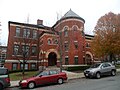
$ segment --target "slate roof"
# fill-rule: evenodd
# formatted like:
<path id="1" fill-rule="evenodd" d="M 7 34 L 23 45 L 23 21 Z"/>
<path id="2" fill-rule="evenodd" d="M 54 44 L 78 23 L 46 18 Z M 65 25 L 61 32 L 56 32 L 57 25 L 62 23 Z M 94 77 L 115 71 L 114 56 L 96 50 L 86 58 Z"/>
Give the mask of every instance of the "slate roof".
<path id="1" fill-rule="evenodd" d="M 85 20 L 78 15 L 70 9 L 61 19 L 57 21 L 55 25 L 53 25 L 53 27 L 57 25 L 57 24 L 63 20 L 73 18 L 79 19 L 83 21 L 85 24 Z"/>
<path id="2" fill-rule="evenodd" d="M 63 17 L 63 18 L 70 17 L 81 17 L 78 15 L 70 9 Z"/>
<path id="3" fill-rule="evenodd" d="M 84 22 L 86 21 L 78 15 L 70 9 L 61 19 L 72 18 L 76 18 L 80 19 Z"/>

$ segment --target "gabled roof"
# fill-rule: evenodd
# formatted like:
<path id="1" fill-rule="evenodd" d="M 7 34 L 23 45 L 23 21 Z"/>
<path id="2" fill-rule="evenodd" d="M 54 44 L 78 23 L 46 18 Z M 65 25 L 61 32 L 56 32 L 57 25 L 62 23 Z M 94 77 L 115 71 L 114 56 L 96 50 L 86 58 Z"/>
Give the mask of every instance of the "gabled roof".
<path id="1" fill-rule="evenodd" d="M 10 24 L 12 24 L 21 25 L 31 27 L 39 28 L 49 30 L 51 30 L 51 27 L 46 26 L 42 25 L 37 25 L 33 24 L 23 23 L 10 21 L 8 22 L 10 26 Z"/>

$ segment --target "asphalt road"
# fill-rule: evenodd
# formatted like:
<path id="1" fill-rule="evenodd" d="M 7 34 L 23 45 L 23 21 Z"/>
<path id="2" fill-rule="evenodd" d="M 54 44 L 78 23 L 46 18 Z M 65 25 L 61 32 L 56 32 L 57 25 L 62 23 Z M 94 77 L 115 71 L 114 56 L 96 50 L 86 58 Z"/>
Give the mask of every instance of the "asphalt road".
<path id="1" fill-rule="evenodd" d="M 31 89 L 32 90 L 120 90 L 120 71 L 119 74 L 118 72 L 116 76 L 101 77 L 103 78 L 99 79 L 85 79 L 87 78 L 73 80 L 69 80 L 68 82 L 61 85 L 56 85 L 58 84 L 51 85 L 41 86 L 34 89 Z M 15 87 L 17 88 L 9 88 L 4 90 L 22 90 L 19 88 Z M 22 89 L 23 90 L 31 90 L 29 89 Z"/>

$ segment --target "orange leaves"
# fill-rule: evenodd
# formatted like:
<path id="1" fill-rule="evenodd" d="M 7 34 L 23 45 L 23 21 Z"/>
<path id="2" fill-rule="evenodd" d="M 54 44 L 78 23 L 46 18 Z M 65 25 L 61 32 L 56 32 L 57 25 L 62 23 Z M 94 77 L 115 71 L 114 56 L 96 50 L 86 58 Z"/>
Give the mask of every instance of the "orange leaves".
<path id="1" fill-rule="evenodd" d="M 95 36 L 93 40 L 92 45 L 91 47 L 94 53 L 98 56 L 102 56 L 103 54 L 106 55 L 110 53 L 117 54 L 119 54 L 120 52 L 120 14 L 118 14 L 118 15 L 111 12 L 108 12 L 110 13 L 103 15 L 105 16 L 100 17 L 100 18 L 97 23 L 97 25 L 96 25 L 94 30 Z"/>

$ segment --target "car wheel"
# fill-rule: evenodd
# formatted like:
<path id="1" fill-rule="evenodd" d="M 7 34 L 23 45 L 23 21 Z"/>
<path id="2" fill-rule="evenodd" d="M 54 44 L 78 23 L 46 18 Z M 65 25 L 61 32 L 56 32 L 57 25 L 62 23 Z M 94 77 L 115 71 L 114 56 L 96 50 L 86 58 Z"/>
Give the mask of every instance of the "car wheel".
<path id="1" fill-rule="evenodd" d="M 33 89 L 35 87 L 35 83 L 33 82 L 29 82 L 28 84 L 28 88 L 31 89 Z"/>
<path id="2" fill-rule="evenodd" d="M 116 75 L 116 71 L 114 70 L 112 70 L 111 73 L 112 76 L 115 76 Z"/>
<path id="3" fill-rule="evenodd" d="M 57 80 L 58 84 L 62 84 L 63 82 L 63 80 L 64 79 L 60 78 Z"/>
<path id="4" fill-rule="evenodd" d="M 0 90 L 4 89 L 3 88 L 3 86 L 0 82 Z"/>
<path id="5" fill-rule="evenodd" d="M 99 79 L 101 78 L 101 76 L 99 72 L 96 73 L 96 78 Z"/>

